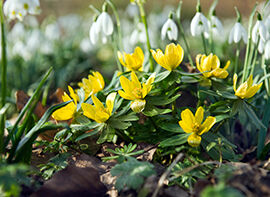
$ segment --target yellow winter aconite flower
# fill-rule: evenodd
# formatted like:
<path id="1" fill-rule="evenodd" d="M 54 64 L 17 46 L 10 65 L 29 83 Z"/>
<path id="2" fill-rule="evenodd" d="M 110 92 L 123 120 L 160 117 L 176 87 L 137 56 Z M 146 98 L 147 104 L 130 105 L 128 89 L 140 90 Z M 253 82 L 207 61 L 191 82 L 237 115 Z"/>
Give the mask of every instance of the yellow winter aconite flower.
<path id="1" fill-rule="evenodd" d="M 248 80 L 243 83 L 236 89 L 237 78 L 237 74 L 234 74 L 233 81 L 233 86 L 235 93 L 235 95 L 241 98 L 242 99 L 246 98 L 247 99 L 253 97 L 260 88 L 262 85 L 262 83 L 253 85 L 253 77 L 251 74 L 248 79 Z"/>
<path id="2" fill-rule="evenodd" d="M 105 84 L 103 76 L 98 72 L 93 72 L 92 75 L 88 75 L 88 79 L 84 78 L 83 77 L 82 82 L 79 82 L 78 85 L 79 87 L 83 88 L 83 89 L 85 93 L 85 99 L 87 99 L 90 95 L 95 94 L 100 91 L 104 89 Z"/>
<path id="3" fill-rule="evenodd" d="M 82 107 L 83 113 L 85 116 L 97 122 L 98 123 L 103 123 L 107 121 L 110 117 L 113 110 L 115 98 L 116 96 L 116 92 L 109 94 L 106 99 L 106 108 L 97 97 L 93 95 L 91 96 L 94 104 L 94 106 L 90 104 L 86 103 L 82 103 Z"/>
<path id="4" fill-rule="evenodd" d="M 77 107 L 77 102 L 78 98 L 73 89 L 69 86 L 68 87 L 70 95 L 70 97 L 65 91 L 64 94 L 62 97 L 63 102 L 71 101 L 72 99 L 74 100 L 65 106 L 57 110 L 52 114 L 52 118 L 54 118 L 56 120 L 60 120 L 60 121 L 64 120 L 68 120 L 72 118 L 73 118 L 74 115 L 76 111 Z"/>
<path id="5" fill-rule="evenodd" d="M 227 77 L 228 75 L 228 73 L 226 69 L 229 67 L 230 63 L 228 60 L 224 68 L 220 68 L 220 62 L 219 58 L 211 53 L 209 56 L 198 54 L 196 57 L 196 61 L 197 69 L 202 73 L 204 77 L 209 78 L 214 76 L 214 77 L 223 79 Z"/>
<path id="6" fill-rule="evenodd" d="M 181 112 L 181 121 L 179 121 L 179 124 L 183 130 L 187 133 L 191 133 L 191 134 L 188 138 L 188 142 L 190 146 L 195 147 L 199 146 L 201 141 L 201 135 L 204 133 L 208 132 L 215 123 L 216 122 L 216 118 L 211 116 L 208 116 L 203 123 L 204 113 L 204 109 L 201 107 L 199 107 L 196 112 L 194 117 L 193 113 L 188 109 L 185 109 L 185 110 Z"/>
<path id="7" fill-rule="evenodd" d="M 140 47 L 136 47 L 134 51 L 134 53 L 130 54 L 126 54 L 124 51 L 123 55 L 119 50 L 118 53 L 118 58 L 120 62 L 123 66 L 127 68 L 128 71 L 138 71 L 136 70 L 142 71 L 143 67 L 144 55 L 142 49 Z"/>
<path id="8" fill-rule="evenodd" d="M 156 62 L 164 68 L 170 71 L 171 71 L 177 68 L 181 63 L 183 59 L 184 55 L 184 51 L 180 45 L 179 44 L 175 45 L 176 44 L 172 43 L 168 45 L 167 45 L 165 50 L 165 54 L 163 54 L 162 50 L 158 49 L 156 51 L 151 49 L 152 56 L 153 56 Z"/>
<path id="9" fill-rule="evenodd" d="M 154 81 L 155 77 L 155 73 L 152 74 L 145 83 L 141 84 L 136 75 L 135 72 L 131 72 L 131 80 L 130 80 L 123 76 L 120 77 L 120 82 L 123 89 L 118 91 L 119 95 L 123 98 L 132 101 L 130 106 L 133 111 L 137 113 L 143 111 L 145 106 L 146 102 L 144 99 L 146 95 L 150 92 L 152 88 L 152 84 Z"/>

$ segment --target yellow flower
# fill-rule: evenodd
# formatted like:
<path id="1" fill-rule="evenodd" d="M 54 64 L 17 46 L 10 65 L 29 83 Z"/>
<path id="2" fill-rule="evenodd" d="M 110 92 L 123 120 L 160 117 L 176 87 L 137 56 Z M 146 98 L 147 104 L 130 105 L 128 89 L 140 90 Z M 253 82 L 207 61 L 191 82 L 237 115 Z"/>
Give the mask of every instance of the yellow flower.
<path id="1" fill-rule="evenodd" d="M 253 77 L 251 74 L 249 77 L 247 81 L 246 81 L 242 84 L 236 89 L 237 78 L 237 74 L 234 74 L 233 81 L 233 86 L 235 93 L 235 95 L 241 98 L 241 99 L 248 98 L 246 99 L 253 97 L 260 88 L 262 85 L 262 83 L 253 85 Z"/>
<path id="2" fill-rule="evenodd" d="M 185 110 L 181 112 L 181 121 L 179 121 L 179 124 L 183 130 L 187 133 L 191 133 L 191 134 L 188 138 L 188 142 L 190 146 L 195 147 L 199 146 L 201 141 L 201 135 L 204 133 L 208 132 L 215 123 L 216 122 L 216 118 L 211 116 L 208 116 L 204 122 L 202 123 L 204 116 L 204 109 L 201 107 L 199 107 L 196 112 L 194 117 L 192 112 L 188 109 Z"/>
<path id="3" fill-rule="evenodd" d="M 65 91 L 64 94 L 62 97 L 63 102 L 71 101 L 72 99 L 74 100 L 65 106 L 57 110 L 52 114 L 52 118 L 54 118 L 56 120 L 60 120 L 60 121 L 64 120 L 68 120 L 74 117 L 74 115 L 76 112 L 77 108 L 77 104 L 78 96 L 75 94 L 73 89 L 69 86 L 68 87 L 70 95 L 69 97 Z"/>
<path id="4" fill-rule="evenodd" d="M 210 55 L 206 56 L 207 55 L 202 55 L 200 54 L 196 56 L 196 63 L 198 70 L 205 76 L 203 77 L 209 78 L 213 76 L 217 78 L 221 78 L 223 79 L 227 77 L 228 76 L 228 72 L 226 70 L 229 66 L 230 65 L 230 61 L 227 61 L 227 62 L 224 68 L 220 68 L 220 62 L 219 58 L 211 53 Z"/>
<path id="5" fill-rule="evenodd" d="M 127 71 L 137 71 L 137 70 L 141 71 L 143 70 L 143 66 L 144 56 L 142 49 L 140 47 L 136 47 L 134 51 L 134 53 L 130 54 L 126 54 L 124 51 L 123 55 L 119 50 L 118 53 L 118 58 L 120 62 L 123 66 L 127 68 Z"/>
<path id="6" fill-rule="evenodd" d="M 109 94 L 106 99 L 106 108 L 97 97 L 93 95 L 91 96 L 94 104 L 95 106 L 92 105 L 87 103 L 82 103 L 82 106 L 83 114 L 87 117 L 97 122 L 98 123 L 103 123 L 107 121 L 110 117 L 113 110 L 115 98 L 116 96 L 116 92 Z"/>
<path id="7" fill-rule="evenodd" d="M 159 49 L 155 50 L 157 51 L 151 49 L 152 56 L 153 56 L 156 62 L 164 68 L 170 71 L 174 70 L 175 69 L 180 65 L 182 61 L 184 56 L 184 52 L 182 48 L 179 44 L 175 45 L 176 44 L 172 43 L 168 45 L 167 45 L 165 50 L 165 54 Z"/>
<path id="8" fill-rule="evenodd" d="M 98 72 L 93 72 L 92 75 L 88 75 L 88 79 L 84 78 L 83 77 L 82 82 L 79 82 L 78 85 L 79 87 L 83 88 L 83 89 L 85 93 L 85 99 L 87 99 L 90 95 L 95 94 L 100 91 L 104 89 L 105 83 L 102 75 Z"/>
<path id="9" fill-rule="evenodd" d="M 141 84 L 136 75 L 135 72 L 131 72 L 131 80 L 130 80 L 123 76 L 120 77 L 120 82 L 123 89 L 118 91 L 119 95 L 123 98 L 132 101 L 130 106 L 133 111 L 138 113 L 139 112 L 143 111 L 145 106 L 146 102 L 144 99 L 149 92 L 150 92 L 152 88 L 152 84 L 154 81 L 155 77 L 155 73 L 152 74 L 145 83 Z"/>

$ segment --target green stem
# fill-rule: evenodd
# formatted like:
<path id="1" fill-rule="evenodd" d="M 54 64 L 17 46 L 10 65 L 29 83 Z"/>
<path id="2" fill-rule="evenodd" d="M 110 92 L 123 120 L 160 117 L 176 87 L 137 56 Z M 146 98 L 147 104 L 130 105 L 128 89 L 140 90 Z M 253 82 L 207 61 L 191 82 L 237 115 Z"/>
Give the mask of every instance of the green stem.
<path id="1" fill-rule="evenodd" d="M 123 48 L 122 37 L 121 25 L 119 15 L 115 6 L 112 2 L 111 0 L 107 0 L 105 1 L 109 4 L 112 9 L 116 20 L 117 28 L 118 36 L 119 48 L 122 52 Z"/>
<path id="2" fill-rule="evenodd" d="M 234 71 L 234 73 L 237 73 L 238 71 L 239 58 L 240 52 L 240 42 L 237 43 L 236 57 Z"/>
<path id="3" fill-rule="evenodd" d="M 121 72 L 123 72 L 123 68 L 120 63 L 118 57 L 117 52 L 118 52 L 116 40 L 114 37 L 113 42 L 114 56 L 115 56 L 117 64 L 118 70 Z"/>
<path id="4" fill-rule="evenodd" d="M 203 45 L 205 55 L 207 55 L 206 41 L 204 36 L 203 33 L 201 34 Z"/>
<path id="5" fill-rule="evenodd" d="M 264 72 L 264 76 L 268 75 L 267 74 L 267 71 L 265 63 L 265 57 L 263 53 L 261 63 L 261 67 L 262 67 Z M 269 85 L 269 80 L 266 76 L 264 82 L 264 83 L 267 94 L 267 98 L 268 97 L 270 96 Z"/>
<path id="6" fill-rule="evenodd" d="M 144 23 L 146 36 L 147 40 L 147 47 L 149 54 L 149 60 L 150 68 L 150 72 L 153 72 L 154 70 L 154 64 L 153 59 L 151 53 L 150 49 L 151 50 L 150 40 L 148 31 L 148 27 L 145 13 L 143 5 L 143 3 L 139 2 L 138 4 L 139 8 L 142 21 Z"/>
<path id="7" fill-rule="evenodd" d="M 255 52 L 254 56 L 253 61 L 250 67 L 251 67 L 250 70 L 251 68 L 250 74 L 252 74 L 253 75 L 256 63 L 258 51 L 258 46 L 260 37 L 259 39 L 258 37 L 258 40 L 255 47 L 254 46 L 253 52 L 255 48 Z M 250 66 L 250 63 L 249 64 Z"/>
<path id="8" fill-rule="evenodd" d="M 192 67 L 195 68 L 194 63 L 192 59 L 190 50 L 189 45 L 187 41 L 183 27 L 181 21 L 180 14 L 179 14 L 177 22 L 178 22 L 179 31 L 181 35 L 181 36 L 183 39 L 187 53 L 189 61 Z M 182 3 L 182 1 L 180 1 L 179 4 L 179 12 L 181 11 Z"/>
<path id="9" fill-rule="evenodd" d="M 7 66 L 6 47 L 5 28 L 4 22 L 4 18 L 2 4 L 3 6 L 3 1 L 1 1 L 0 4 L 0 8 L 1 26 L 1 42 L 2 58 L 1 65 L 2 63 L 1 82 L 1 104 L 0 108 L 4 107 L 6 103 L 7 89 L 7 76 L 6 78 L 7 72 Z M 0 120 L 0 153 L 1 155 L 4 151 L 4 140 L 5 122 L 5 118 L 6 120 L 5 114 L 2 114 Z"/>

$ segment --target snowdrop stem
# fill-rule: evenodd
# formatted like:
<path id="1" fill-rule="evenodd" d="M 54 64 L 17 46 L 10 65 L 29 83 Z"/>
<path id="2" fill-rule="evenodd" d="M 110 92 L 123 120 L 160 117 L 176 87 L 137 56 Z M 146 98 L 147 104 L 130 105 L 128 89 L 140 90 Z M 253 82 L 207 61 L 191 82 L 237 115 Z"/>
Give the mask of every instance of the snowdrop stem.
<path id="1" fill-rule="evenodd" d="M 247 67 L 250 54 L 250 49 L 252 41 L 251 36 L 252 28 L 253 18 L 255 14 L 257 5 L 259 4 L 257 3 L 256 3 L 249 18 L 248 36 L 248 39 L 246 49 L 245 59 L 244 64 L 243 75 L 241 81 L 243 84 L 247 76 Z"/>
<path id="2" fill-rule="evenodd" d="M 269 85 L 269 80 L 267 76 L 266 78 L 267 72 L 266 66 L 265 63 L 265 57 L 263 53 L 261 62 L 261 66 L 263 69 L 265 78 L 264 83 L 267 94 L 267 98 L 268 97 L 270 96 Z"/>
<path id="3" fill-rule="evenodd" d="M 253 59 L 253 61 L 251 65 L 251 70 L 250 74 L 252 74 L 253 76 L 255 66 L 256 64 L 257 57 L 258 51 L 258 46 L 260 37 L 259 39 L 258 37 L 258 42 L 256 44 L 255 49 L 255 53 Z"/>
<path id="4" fill-rule="evenodd" d="M 234 73 L 237 73 L 238 71 L 239 58 L 240 52 L 240 42 L 238 42 L 237 45 L 236 54 L 235 65 L 234 69 Z"/>
<path id="5" fill-rule="evenodd" d="M 117 45 L 117 41 L 116 40 L 118 39 L 114 38 L 117 36 L 115 34 L 113 38 L 113 43 L 114 55 L 116 59 L 118 70 L 121 72 L 123 72 L 123 68 L 119 61 L 117 53 L 118 50 Z"/>
<path id="6" fill-rule="evenodd" d="M 106 1 L 111 8 L 114 14 L 116 20 L 117 30 L 118 36 L 119 48 L 121 52 L 123 49 L 122 36 L 121 25 L 119 15 L 115 6 L 111 1 L 112 0 L 106 0 Z"/>
<path id="7" fill-rule="evenodd" d="M 6 78 L 7 72 L 7 66 L 6 47 L 6 43 L 4 19 L 3 11 L 2 7 L 3 5 L 3 1 L 1 1 L 0 4 L 0 11 L 1 29 L 1 46 L 2 52 L 1 50 L 2 55 L 1 64 L 2 67 L 1 72 L 1 103 L 0 108 L 4 107 L 6 103 L 7 85 L 7 76 Z M 0 156 L 2 152 L 3 153 L 4 149 L 3 142 L 4 138 L 5 122 L 5 118 L 6 120 L 5 114 L 2 114 L 0 118 Z"/>
<path id="8" fill-rule="evenodd" d="M 207 50 L 205 37 L 204 37 L 203 33 L 201 34 L 203 45 L 205 55 L 207 55 Z"/>
<path id="9" fill-rule="evenodd" d="M 148 31 L 148 27 L 145 13 L 144 9 L 143 4 L 142 2 L 138 2 L 138 6 L 139 8 L 142 21 L 144 23 L 146 36 L 147 40 L 147 47 L 149 55 L 150 73 L 151 72 L 155 71 L 154 70 L 154 66 L 153 62 L 154 64 L 153 59 L 150 51 L 151 49 L 150 40 Z"/>
<path id="10" fill-rule="evenodd" d="M 187 53 L 189 61 L 192 67 L 195 68 L 194 63 L 192 59 L 190 50 L 189 45 L 187 41 L 183 27 L 181 21 L 181 17 L 180 19 L 181 15 L 180 14 L 182 5 L 182 1 L 180 1 L 178 7 L 178 11 L 179 13 L 177 15 L 177 19 L 180 35 L 181 33 L 181 36 L 183 39 Z"/>

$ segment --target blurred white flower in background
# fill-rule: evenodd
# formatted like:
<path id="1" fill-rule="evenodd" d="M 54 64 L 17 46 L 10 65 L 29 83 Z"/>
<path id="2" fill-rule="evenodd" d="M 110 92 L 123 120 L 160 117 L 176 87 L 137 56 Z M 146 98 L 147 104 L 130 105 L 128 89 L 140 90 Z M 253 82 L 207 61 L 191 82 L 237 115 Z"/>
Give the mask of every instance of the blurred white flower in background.
<path id="1" fill-rule="evenodd" d="M 261 41 L 265 42 L 267 39 L 267 30 L 265 26 L 265 25 L 262 20 L 257 20 L 256 24 L 255 25 L 252 30 L 252 39 L 254 43 L 257 43 L 259 38 L 263 40 Z"/>
<path id="2" fill-rule="evenodd" d="M 208 20 L 202 13 L 198 11 L 193 18 L 191 22 L 190 29 L 192 37 L 193 36 L 201 36 L 199 35 L 207 33 L 209 34 Z"/>
<path id="3" fill-rule="evenodd" d="M 218 38 L 219 38 L 223 37 L 224 33 L 224 29 L 222 24 L 220 20 L 219 20 L 217 16 L 213 15 L 211 15 L 210 20 L 209 22 L 208 20 L 208 25 L 210 30 L 211 29 L 213 37 Z M 204 36 L 207 38 L 209 38 L 210 37 L 209 32 L 204 32 Z"/>
<path id="4" fill-rule="evenodd" d="M 270 41 L 269 39 L 266 43 L 265 48 L 265 53 L 264 54 L 266 59 L 269 60 L 270 58 Z"/>
<path id="5" fill-rule="evenodd" d="M 12 20 L 16 18 L 22 21 L 24 17 L 28 14 L 39 14 L 40 12 L 40 5 L 39 0 L 6 0 L 3 7 L 4 13 L 10 20 Z"/>
<path id="6" fill-rule="evenodd" d="M 146 37 L 145 28 L 143 23 L 138 23 L 137 26 L 131 34 L 130 39 L 130 43 L 133 45 L 137 44 L 138 42 L 142 43 L 146 43 L 147 38 Z"/>
<path id="7" fill-rule="evenodd" d="M 139 16 L 140 13 L 139 12 L 138 6 L 135 4 L 129 4 L 126 9 L 126 13 L 130 16 L 129 17 L 133 18 Z"/>
<path id="8" fill-rule="evenodd" d="M 59 25 L 55 22 L 55 23 L 48 24 L 45 29 L 45 36 L 49 39 L 53 41 L 55 40 L 59 40 L 60 38 L 60 36 L 61 34 Z"/>
<path id="9" fill-rule="evenodd" d="M 231 30 L 229 36 L 229 40 L 228 40 L 231 45 L 232 42 L 236 43 L 240 42 L 241 39 L 243 39 L 244 43 L 247 43 L 247 33 L 245 29 L 240 22 L 236 22 L 232 29 Z"/>
<path id="10" fill-rule="evenodd" d="M 164 40 L 167 34 L 169 40 L 172 41 L 176 41 L 178 36 L 178 30 L 177 26 L 174 21 L 170 18 L 168 18 L 168 19 L 163 26 L 161 32 L 161 36 L 162 40 Z"/>
<path id="11" fill-rule="evenodd" d="M 101 38 L 102 43 L 107 43 L 108 38 L 111 34 L 112 35 L 114 27 L 113 22 L 110 16 L 107 12 L 103 11 L 98 17 L 96 21 L 94 21 L 90 28 L 89 34 L 90 38 L 90 40 L 94 46 Z"/>
<path id="12" fill-rule="evenodd" d="M 80 43 L 80 49 L 85 53 L 86 53 L 90 52 L 93 48 L 93 45 L 92 47 L 91 43 L 88 38 L 84 38 Z"/>

